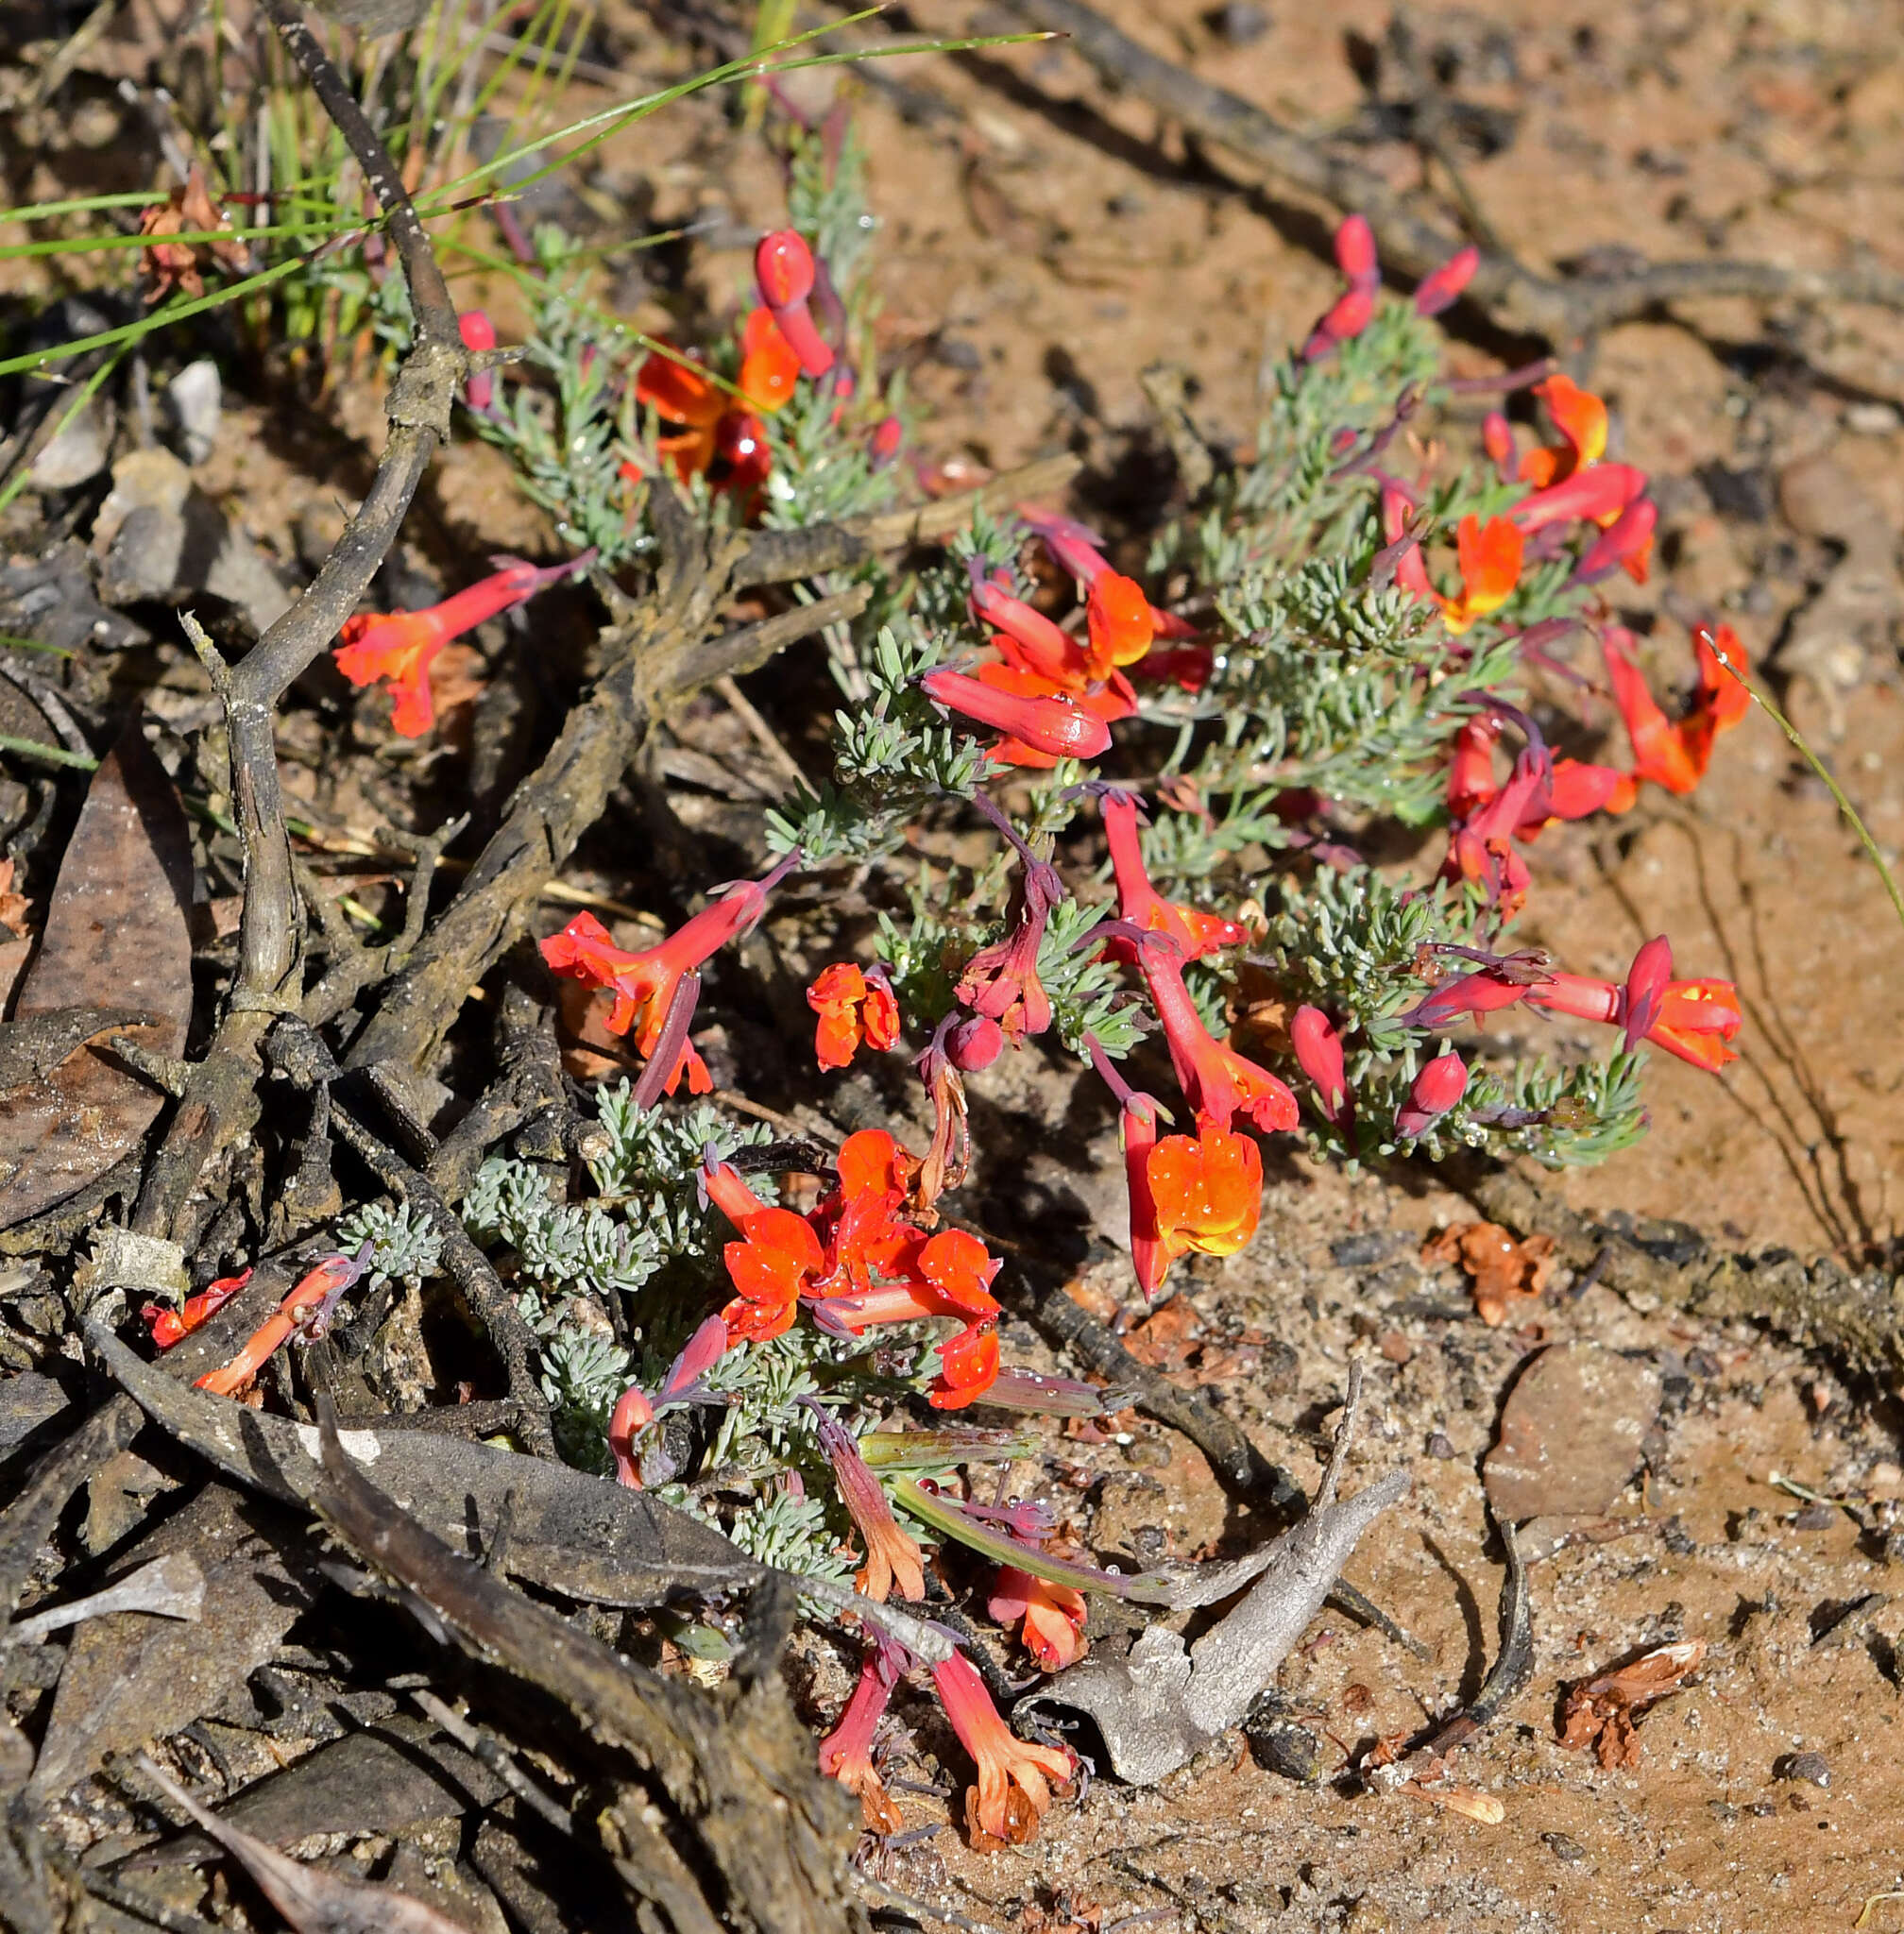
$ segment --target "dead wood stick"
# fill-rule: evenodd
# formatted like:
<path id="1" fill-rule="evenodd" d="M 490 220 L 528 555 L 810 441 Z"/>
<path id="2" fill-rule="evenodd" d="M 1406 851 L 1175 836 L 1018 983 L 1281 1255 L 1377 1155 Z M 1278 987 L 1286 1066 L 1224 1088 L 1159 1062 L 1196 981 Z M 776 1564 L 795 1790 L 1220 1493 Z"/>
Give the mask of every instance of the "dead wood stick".
<path id="1" fill-rule="evenodd" d="M 620 1794 L 594 1815 L 619 1867 L 658 1926 L 714 1934 L 723 1926 L 768 1934 L 823 1934 L 849 1923 L 844 1878 L 852 1827 L 843 1791 L 817 1773 L 811 1744 L 775 1674 L 722 1698 L 703 1694 L 628 1660 L 449 1548 L 376 1487 L 344 1452 L 328 1400 L 319 1403 L 325 1479 L 312 1501 L 326 1524 L 382 1573 L 416 1595 L 467 1650 L 550 1694 L 594 1737 L 644 1770 L 644 1780 L 616 1780 Z"/>
<path id="2" fill-rule="evenodd" d="M 1420 278 L 1444 263 L 1461 247 L 1463 239 L 1416 215 L 1404 198 L 1370 169 L 1283 125 L 1249 100 L 1200 79 L 1141 45 L 1080 0 L 1007 0 L 1008 8 L 1029 25 L 1063 33 L 1108 81 L 1140 96 L 1198 139 L 1216 144 L 1261 164 L 1280 182 L 1368 218 L 1386 263 Z M 1680 298 L 1726 296 L 1904 308 L 1904 275 L 1875 268 L 1834 271 L 1784 268 L 1769 263 L 1724 260 L 1660 263 L 1618 275 L 1555 279 L 1536 274 L 1504 252 L 1487 250 L 1467 293 L 1498 326 L 1562 348 Z"/>
<path id="3" fill-rule="evenodd" d="M 537 1346 L 534 1332 L 489 1261 L 426 1178 L 400 1158 L 333 1096 L 332 1117 L 340 1136 L 372 1168 L 381 1181 L 427 1216 L 442 1241 L 443 1263 L 465 1295 L 502 1361 L 508 1395 L 517 1405 L 522 1434 L 535 1454 L 552 1458 L 556 1455 L 548 1402 L 534 1373 Z"/>
<path id="4" fill-rule="evenodd" d="M 722 590 L 706 572 L 672 615 L 644 606 L 632 625 L 611 635 L 614 661 L 586 700 L 575 708 L 536 772 L 524 782 L 452 903 L 436 920 L 350 1048 L 346 1065 L 362 1068 L 391 1058 L 416 1065 L 431 1054 L 459 1012 L 468 991 L 513 942 L 541 891 L 603 811 L 657 713 L 715 675 L 757 666 L 786 644 L 862 610 L 869 591 L 861 585 L 702 643 L 706 602 Z"/>
<path id="5" fill-rule="evenodd" d="M 256 1121 L 260 1045 L 275 1013 L 296 1003 L 302 968 L 302 927 L 275 744 L 276 708 L 285 690 L 332 641 L 384 559 L 439 442 L 448 438 L 452 399 L 468 366 L 454 308 L 401 176 L 347 83 L 289 0 L 266 0 L 280 37 L 341 131 L 380 201 L 406 280 L 416 326 L 416 337 L 396 376 L 385 406 L 391 433 L 364 502 L 309 585 L 233 669 L 226 666 L 200 632 L 193 636 L 224 704 L 234 813 L 246 858 L 238 973 L 212 1044 L 196 1069 L 144 1180 L 131 1221 L 140 1233 L 166 1234 L 212 1157 Z"/>
<path id="6" fill-rule="evenodd" d="M 1701 1239 L 1691 1260 L 1682 1255 L 1687 1232 L 1674 1229 L 1673 1242 L 1649 1241 L 1643 1228 L 1622 1227 L 1579 1214 L 1515 1168 L 1469 1173 L 1455 1183 L 1485 1216 L 1522 1234 L 1539 1232 L 1554 1237 L 1560 1259 L 1577 1269 L 1590 1268 L 1604 1252 L 1598 1279 L 1643 1312 L 1667 1306 L 1715 1323 L 1739 1317 L 1765 1323 L 1791 1336 L 1821 1347 L 1850 1366 L 1897 1386 L 1904 1382 L 1904 1304 L 1896 1273 L 1879 1269 L 1855 1273 L 1828 1255 L 1807 1263 L 1790 1252 L 1776 1249 L 1756 1257 L 1713 1249 Z"/>

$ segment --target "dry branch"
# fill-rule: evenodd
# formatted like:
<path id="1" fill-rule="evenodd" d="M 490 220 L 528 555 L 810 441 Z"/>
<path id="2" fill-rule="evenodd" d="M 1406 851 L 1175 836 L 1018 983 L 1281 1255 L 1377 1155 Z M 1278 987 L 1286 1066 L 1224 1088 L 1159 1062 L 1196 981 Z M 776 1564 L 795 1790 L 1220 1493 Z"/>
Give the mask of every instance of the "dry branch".
<path id="1" fill-rule="evenodd" d="M 1288 127 L 1253 104 L 1152 53 L 1079 0 L 1006 0 L 1010 9 L 1030 25 L 1062 32 L 1110 84 L 1140 96 L 1198 139 L 1226 147 L 1266 168 L 1276 181 L 1368 218 L 1386 263 L 1418 279 L 1438 266 L 1464 246 L 1465 239 L 1418 216 L 1404 196 L 1362 163 Z M 1769 263 L 1727 260 L 1668 262 L 1616 274 L 1556 279 L 1535 273 L 1505 252 L 1486 248 L 1467 294 L 1499 327 L 1564 348 L 1679 298 L 1723 296 L 1818 303 L 1863 303 L 1904 310 L 1904 276 L 1877 268 L 1832 271 L 1785 268 Z"/>

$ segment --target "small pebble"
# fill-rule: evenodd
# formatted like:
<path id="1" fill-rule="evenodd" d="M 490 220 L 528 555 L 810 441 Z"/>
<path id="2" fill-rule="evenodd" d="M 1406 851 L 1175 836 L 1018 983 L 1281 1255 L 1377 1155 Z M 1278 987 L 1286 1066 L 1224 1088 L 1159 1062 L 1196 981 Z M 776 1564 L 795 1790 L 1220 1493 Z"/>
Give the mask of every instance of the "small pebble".
<path id="1" fill-rule="evenodd" d="M 1437 1430 L 1430 1434 L 1424 1448 L 1427 1455 L 1439 1460 L 1451 1460 L 1457 1454 L 1454 1446 L 1445 1434 Z"/>
<path id="2" fill-rule="evenodd" d="M 1252 1758 L 1261 1769 L 1301 1785 L 1312 1785 L 1319 1779 L 1321 1769 L 1321 1744 L 1316 1734 L 1292 1720 L 1251 1716 L 1243 1722 Z"/>
<path id="3" fill-rule="evenodd" d="M 1795 1530 L 1811 1531 L 1830 1529 L 1836 1522 L 1839 1515 L 1834 1505 L 1813 1501 L 1794 1516 L 1791 1522 Z"/>
<path id="4" fill-rule="evenodd" d="M 1579 1842 L 1564 1833 L 1555 1831 L 1543 1833 L 1540 1838 L 1556 1858 L 1570 1863 L 1577 1862 L 1587 1858 L 1587 1851 Z"/>
<path id="5" fill-rule="evenodd" d="M 1249 45 L 1259 40 L 1268 31 L 1271 22 L 1266 9 L 1249 0 L 1230 0 L 1230 4 L 1217 8 L 1210 18 L 1216 31 L 1233 45 Z"/>
<path id="6" fill-rule="evenodd" d="M 1891 433 L 1904 426 L 1904 419 L 1892 404 L 1881 402 L 1859 402 L 1846 407 L 1844 419 L 1846 429 L 1857 434 L 1882 435 Z"/>
<path id="7" fill-rule="evenodd" d="M 1828 1763 L 1823 1755 L 1814 1751 L 1806 1751 L 1785 1756 L 1775 1768 L 1775 1776 L 1785 1781 L 1809 1783 L 1821 1789 L 1828 1789 L 1832 1780 Z"/>

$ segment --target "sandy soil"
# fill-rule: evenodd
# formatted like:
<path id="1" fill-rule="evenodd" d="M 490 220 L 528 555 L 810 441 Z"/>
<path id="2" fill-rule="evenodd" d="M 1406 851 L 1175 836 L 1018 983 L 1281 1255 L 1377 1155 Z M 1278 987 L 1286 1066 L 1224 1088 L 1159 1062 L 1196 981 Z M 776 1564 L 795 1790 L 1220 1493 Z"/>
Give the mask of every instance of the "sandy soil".
<path id="1" fill-rule="evenodd" d="M 1281 1689 L 1324 1739 L 1323 1768 L 1472 1691 L 1492 1651 L 1500 1566 L 1476 1477 L 1505 1392 L 1535 1342 L 1589 1338 L 1660 1373 L 1665 1402 L 1615 1539 L 1568 1548 L 1535 1569 L 1536 1679 L 1457 1770 L 1505 1809 L 1491 1826 L 1409 1794 L 1378 1800 L 1264 1773 L 1236 1742 L 1146 1793 L 1100 1781 L 1028 1848 L 981 1859 L 947 1830 L 878 1866 L 895 1885 L 995 1923 L 1249 1929 L 1904 1929 L 1904 1898 L 1863 1902 L 1904 1886 L 1898 1570 L 1844 1510 L 1815 1510 L 1766 1482 L 1775 1469 L 1827 1496 L 1862 1495 L 1878 1523 L 1900 1497 L 1896 1405 L 1780 1340 L 1638 1313 L 1599 1287 L 1540 1304 L 1538 1334 L 1483 1328 L 1454 1274 L 1422 1272 L 1420 1239 L 1466 1210 L 1436 1190 L 1292 1172 L 1275 1186 L 1255 1249 L 1191 1282 L 1202 1354 L 1182 1368 L 1306 1482 L 1352 1348 L 1373 1365 L 1372 1422 L 1351 1470 L 1354 1485 L 1407 1461 L 1414 1491 L 1368 1538 L 1350 1575 L 1430 1648 L 1425 1663 L 1329 1614 L 1284 1672 Z M 1192 152 L 1141 103 L 1108 97 L 1075 55 L 1051 44 L 895 65 L 857 80 L 883 235 L 884 342 L 909 360 L 932 456 L 996 467 L 1065 444 L 1088 459 L 1081 507 L 1114 523 L 1156 475 L 1139 370 L 1164 357 L 1194 371 L 1202 423 L 1247 445 L 1258 358 L 1309 324 L 1333 293 L 1317 212 L 1259 195 L 1245 167 Z M 1747 1003 L 1742 1060 L 1719 1081 L 1663 1060 L 1649 1074 L 1655 1133 L 1636 1151 L 1562 1184 L 1571 1201 L 1688 1220 L 1746 1247 L 1896 1254 L 1904 981 L 1884 894 L 1827 795 L 1762 716 L 1727 739 L 1698 794 L 1541 840 L 1526 934 L 1579 972 L 1615 974 L 1648 934 L 1670 930 L 1682 972 L 1735 975 Z M 1609 246 L 1834 264 L 1865 248 L 1894 266 L 1904 201 L 1904 63 L 1889 11 L 1850 3 L 1492 5 L 1418 9 L 1417 34 L 1448 49 L 1459 94 L 1520 116 L 1506 152 L 1466 161 L 1468 185 L 1508 244 L 1538 266 Z M 1780 484 L 1799 461 L 1827 455 L 1882 531 L 1888 570 L 1904 508 L 1904 319 L 1870 312 L 1774 315 L 1718 302 L 1608 334 L 1592 364 L 1624 455 L 1658 475 L 1663 569 L 1629 601 L 1641 627 L 1675 603 L 1721 608 L 1760 662 L 1822 590 L 1847 540 L 1789 520 Z M 1367 101 L 1351 49 L 1384 34 L 1386 6 L 1275 7 L 1261 37 L 1236 45 L 1190 0 L 1107 0 L 1105 10 L 1153 46 L 1312 130 L 1341 124 Z M 1904 842 L 1904 731 L 1894 623 L 1818 646 L 1780 687 L 1890 856 Z M 1250 1542 L 1194 1451 L 1148 1424 L 1125 1444 L 1055 1446 L 1044 1471 L 1098 1550 L 1153 1525 L 1180 1556 Z M 604 148 L 591 190 L 620 197 L 646 179 L 657 219 L 722 212 L 745 229 L 777 213 L 774 173 L 708 103 L 690 103 Z M 1710 1648 L 1690 1684 L 1640 1722 L 1638 1763 L 1614 1772 L 1556 1742 L 1560 1688 L 1649 1645 L 1684 1637 Z M 489 452 L 456 450 L 410 541 L 415 551 L 526 545 L 536 531 Z M 326 495 L 266 437 L 213 482 L 263 543 L 293 555 L 297 516 Z M 692 57 L 635 14 L 616 25 L 643 81 L 687 72 Z M 912 21 L 931 32 L 1009 26 L 980 8 L 918 0 Z M 1423 181 L 1415 150 L 1391 141 L 1364 154 L 1401 185 Z M 1652 653 L 1657 679 L 1681 675 L 1684 633 L 1661 615 Z M 1091 1265 L 1082 1293 L 1126 1300 L 1129 1274 L 1114 1259 Z M 740 250 L 700 258 L 709 288 L 739 286 Z M 667 313 L 634 273 L 628 311 L 652 327 Z M 1778 1776 L 1798 1753 L 1821 1755 L 1829 1785 Z M 1271 1337 L 1298 1352 L 1294 1375 L 1268 1377 Z M 944 1820 L 943 1801 L 910 1796 L 909 1822 Z M 1463 347 L 1465 368 L 1497 367 L 1486 348 Z"/>

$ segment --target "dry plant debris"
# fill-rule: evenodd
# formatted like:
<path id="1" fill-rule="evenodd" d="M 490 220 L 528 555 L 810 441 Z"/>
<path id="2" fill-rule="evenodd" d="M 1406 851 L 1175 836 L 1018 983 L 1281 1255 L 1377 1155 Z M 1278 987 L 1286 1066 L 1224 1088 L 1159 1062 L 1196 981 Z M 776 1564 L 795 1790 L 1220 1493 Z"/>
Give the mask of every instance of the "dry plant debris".
<path id="1" fill-rule="evenodd" d="M 1470 1277 L 1477 1315 L 1491 1327 L 1501 1327 L 1522 1303 L 1538 1300 L 1548 1287 L 1556 1245 L 1552 1237 L 1538 1232 L 1518 1240 L 1500 1225 L 1486 1221 L 1451 1224 L 1423 1246 L 1424 1263 L 1458 1264 Z"/>
<path id="2" fill-rule="evenodd" d="M 1568 1689 L 1561 1708 L 1559 1736 L 1562 1745 L 1580 1752 L 1591 1744 L 1602 1767 L 1608 1770 L 1631 1768 L 1640 1762 L 1641 1749 L 1636 1722 L 1641 1712 L 1677 1688 L 1704 1659 L 1708 1648 L 1703 1640 L 1687 1640 L 1658 1647 L 1617 1668 L 1574 1684 Z"/>

